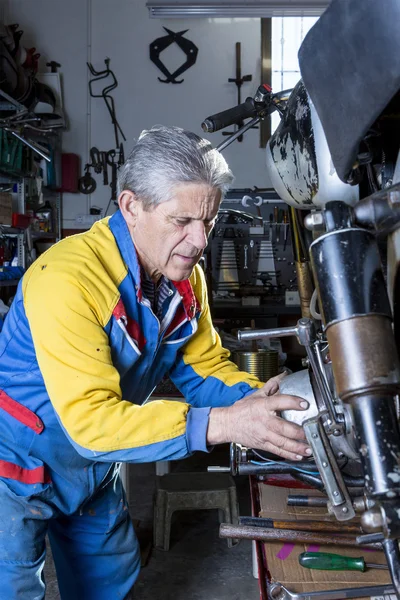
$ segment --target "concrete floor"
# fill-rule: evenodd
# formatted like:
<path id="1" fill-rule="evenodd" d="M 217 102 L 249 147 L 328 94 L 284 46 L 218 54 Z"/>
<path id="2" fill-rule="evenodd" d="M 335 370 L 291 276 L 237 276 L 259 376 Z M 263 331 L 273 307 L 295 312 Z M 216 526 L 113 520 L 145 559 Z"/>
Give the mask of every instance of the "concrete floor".
<path id="1" fill-rule="evenodd" d="M 175 513 L 171 530 L 170 551 L 151 550 L 147 565 L 143 567 L 135 588 L 135 600 L 258 600 L 259 596 L 257 580 L 252 577 L 251 542 L 243 540 L 234 548 L 229 549 L 226 541 L 218 538 L 218 511 L 183 511 Z M 155 468 L 153 464 L 130 465 L 130 509 L 132 518 L 139 521 L 138 535 L 142 546 L 148 547 L 152 537 L 152 504 L 155 482 Z M 171 463 L 172 471 L 206 471 L 207 465 L 228 464 L 228 447 L 220 447 L 209 455 L 200 453 L 184 461 Z M 60 600 L 55 573 L 50 551 L 45 570 L 47 589 L 46 600 Z M 249 491 L 247 478 L 236 479 L 241 514 L 251 514 L 250 509 Z"/>

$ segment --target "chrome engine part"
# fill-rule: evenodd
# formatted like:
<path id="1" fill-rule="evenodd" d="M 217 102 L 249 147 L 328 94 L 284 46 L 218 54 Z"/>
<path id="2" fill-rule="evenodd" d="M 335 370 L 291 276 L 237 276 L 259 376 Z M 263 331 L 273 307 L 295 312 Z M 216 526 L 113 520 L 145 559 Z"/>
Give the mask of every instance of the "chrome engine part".
<path id="1" fill-rule="evenodd" d="M 304 411 L 290 410 L 282 411 L 281 415 L 285 420 L 290 421 L 302 426 L 310 419 L 319 416 L 319 410 L 316 395 L 319 391 L 314 391 L 310 376 L 308 369 L 307 369 L 288 375 L 280 382 L 280 392 L 283 394 L 294 395 L 306 399 L 309 403 L 309 408 Z M 330 444 L 335 455 L 339 459 L 346 457 L 353 460 L 359 461 L 359 454 L 356 448 L 356 442 L 352 418 L 349 408 L 336 399 L 335 408 L 338 415 L 341 415 L 341 420 L 344 426 L 342 431 L 337 434 L 332 434 L 329 438 Z M 326 423 L 329 432 L 330 427 L 329 418 Z"/>

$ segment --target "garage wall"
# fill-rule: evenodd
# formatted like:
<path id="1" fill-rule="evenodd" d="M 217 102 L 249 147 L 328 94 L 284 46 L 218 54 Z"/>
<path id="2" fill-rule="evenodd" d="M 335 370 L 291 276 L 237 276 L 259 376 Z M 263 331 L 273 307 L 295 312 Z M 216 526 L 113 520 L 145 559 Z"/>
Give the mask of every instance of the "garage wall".
<path id="1" fill-rule="evenodd" d="M 203 135 L 199 124 L 207 116 L 236 104 L 236 86 L 226 80 L 235 76 L 235 42 L 242 41 L 242 74 L 253 74 L 253 81 L 242 86 L 242 97 L 253 94 L 259 84 L 260 62 L 260 24 L 258 19 L 227 19 L 159 20 L 149 18 L 144 0 L 44 0 L 3 0 L 3 10 L 9 22 L 18 22 L 25 33 L 24 44 L 40 49 L 42 70 L 47 70 L 44 63 L 54 59 L 62 64 L 64 100 L 70 128 L 64 135 L 64 151 L 78 153 L 85 164 L 91 145 L 105 151 L 114 147 L 114 136 L 110 118 L 102 100 L 88 97 L 88 71 L 85 61 L 90 60 L 96 69 L 103 70 L 105 57 L 109 57 L 120 86 L 113 92 L 119 121 L 126 135 L 125 151 L 126 155 L 141 130 L 155 124 L 178 125 Z M 189 30 L 186 36 L 198 46 L 199 52 L 196 64 L 183 75 L 184 82 L 179 85 L 159 83 L 157 77 L 162 75 L 149 59 L 149 44 L 156 38 L 164 35 L 163 25 L 175 31 Z M 235 142 L 224 154 L 236 176 L 236 187 L 267 186 L 268 182 L 264 167 L 264 151 L 259 148 L 259 132 L 251 129 L 242 143 Z M 91 204 L 105 208 L 109 199 L 109 190 L 102 185 L 101 177 L 98 176 L 98 188 L 91 198 L 80 195 L 65 194 L 63 205 L 64 228 L 74 228 L 76 214 L 88 212 Z M 184 56 L 175 45 L 162 54 L 171 71 L 184 61 Z M 222 139 L 222 134 L 218 133 L 208 137 L 217 145 Z"/>

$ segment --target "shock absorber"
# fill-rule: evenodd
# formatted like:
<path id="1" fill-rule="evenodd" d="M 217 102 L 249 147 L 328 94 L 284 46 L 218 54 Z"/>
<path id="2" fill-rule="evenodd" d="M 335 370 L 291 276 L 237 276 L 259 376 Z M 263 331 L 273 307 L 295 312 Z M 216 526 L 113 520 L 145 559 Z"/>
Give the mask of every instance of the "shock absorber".
<path id="1" fill-rule="evenodd" d="M 399 390 L 400 380 L 400 367 L 392 327 L 392 317 L 378 248 L 374 235 L 366 230 L 353 227 L 351 223 L 351 210 L 343 202 L 331 202 L 326 205 L 325 218 L 327 232 L 312 243 L 310 249 L 312 267 L 316 283 L 319 302 L 330 350 L 336 387 L 339 397 L 351 406 L 366 480 L 366 491 L 369 496 L 382 500 L 400 497 L 400 434 L 396 414 L 394 397 Z"/>

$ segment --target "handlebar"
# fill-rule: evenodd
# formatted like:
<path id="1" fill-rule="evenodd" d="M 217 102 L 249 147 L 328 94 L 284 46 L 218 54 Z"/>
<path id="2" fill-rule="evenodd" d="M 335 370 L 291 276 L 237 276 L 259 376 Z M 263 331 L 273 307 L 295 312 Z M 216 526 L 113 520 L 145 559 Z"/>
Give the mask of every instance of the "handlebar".
<path id="1" fill-rule="evenodd" d="M 221 152 L 234 141 L 242 135 L 249 129 L 258 123 L 267 115 L 277 110 L 282 116 L 291 90 L 285 90 L 273 95 L 271 87 L 267 84 L 261 84 L 258 88 L 254 98 L 248 97 L 245 102 L 226 110 L 208 117 L 202 122 L 201 126 L 204 132 L 208 133 L 212 133 L 231 125 L 236 124 L 240 127 L 223 142 L 216 147 Z M 243 121 L 251 117 L 251 120 L 244 124 Z"/>
<path id="2" fill-rule="evenodd" d="M 205 119 L 201 125 L 204 132 L 208 133 L 212 133 L 231 125 L 236 124 L 244 119 L 257 116 L 258 111 L 253 98 L 249 97 L 245 102 L 221 112 L 210 116 Z"/>

